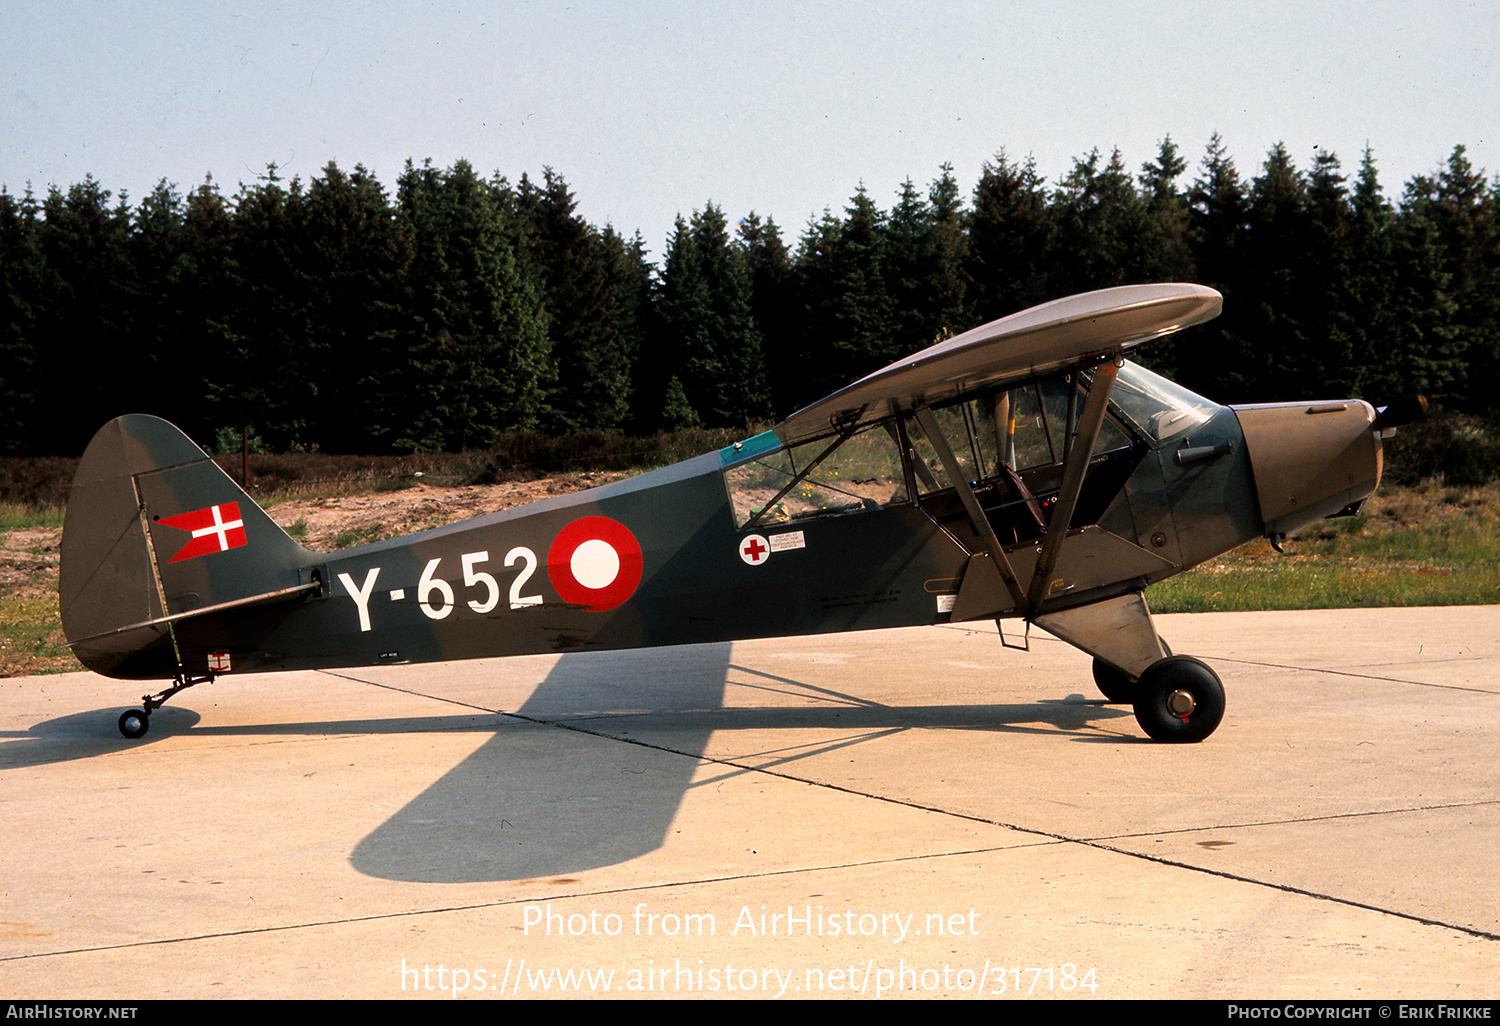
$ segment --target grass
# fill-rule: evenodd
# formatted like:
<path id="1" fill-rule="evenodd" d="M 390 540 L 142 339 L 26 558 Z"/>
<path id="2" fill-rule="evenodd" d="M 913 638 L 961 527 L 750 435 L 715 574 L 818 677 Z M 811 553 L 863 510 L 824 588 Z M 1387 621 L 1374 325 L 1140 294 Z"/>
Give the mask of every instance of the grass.
<path id="1" fill-rule="evenodd" d="M 69 650 L 64 647 L 65 641 L 59 619 L 55 593 L 38 595 L 0 595 L 0 676 L 21 676 L 83 669 Z"/>
<path id="2" fill-rule="evenodd" d="M 32 504 L 16 502 L 0 502 L 0 532 L 35 529 L 49 529 L 62 528 L 65 511 L 63 505 L 50 503 L 40 504 Z"/>
<path id="3" fill-rule="evenodd" d="M 359 527 L 353 527 L 337 532 L 334 541 L 334 547 L 341 550 L 379 541 L 392 536 L 381 521 Z M 305 535 L 306 531 L 305 518 L 302 520 Z"/>
<path id="4" fill-rule="evenodd" d="M 1493 487 L 1458 489 L 1430 484 L 1413 489 L 1383 489 L 1370 502 L 1365 516 L 1323 522 L 1291 540 L 1284 554 L 1273 551 L 1267 542 L 1257 541 L 1147 589 L 1150 606 L 1156 612 L 1191 612 L 1391 606 L 1500 604 L 1500 489 Z"/>
<path id="5" fill-rule="evenodd" d="M 0 676 L 26 675 L 82 668 L 66 647 L 57 609 L 57 541 L 63 521 L 63 508 L 53 505 L 32 506 L 5 501 L 0 504 L 0 537 L 4 543 L 0 556 Z"/>

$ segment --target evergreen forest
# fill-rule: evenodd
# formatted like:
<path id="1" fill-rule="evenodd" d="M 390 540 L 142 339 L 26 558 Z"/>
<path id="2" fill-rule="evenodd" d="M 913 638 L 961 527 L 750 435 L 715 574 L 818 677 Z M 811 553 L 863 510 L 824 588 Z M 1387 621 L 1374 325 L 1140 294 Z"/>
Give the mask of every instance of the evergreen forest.
<path id="1" fill-rule="evenodd" d="M 45 194 L 0 192 L 0 455 L 78 455 L 102 422 L 125 411 L 157 413 L 209 447 L 249 426 L 269 450 L 377 454 L 479 449 L 514 429 L 650 433 L 689 426 L 744 428 L 776 419 L 895 359 L 985 321 L 1070 293 L 1148 281 L 1195 281 L 1221 290 L 1226 302 L 1220 319 L 1137 350 L 1137 358 L 1221 403 L 1360 396 L 1379 402 L 1419 391 L 1449 410 L 1488 415 L 1500 408 L 1500 181 L 1471 166 L 1462 146 L 1388 198 L 1369 151 L 1352 171 L 1324 150 L 1302 168 L 1278 145 L 1247 179 L 1215 136 L 1193 171 L 1170 138 L 1134 173 L 1119 153 L 1088 153 L 1054 184 L 1001 150 L 967 192 L 946 164 L 924 189 L 908 179 L 885 207 L 863 188 L 789 238 L 773 220 L 749 212 L 735 222 L 712 202 L 677 220 L 658 265 L 648 260 L 644 240 L 585 222 L 567 183 L 550 169 L 515 183 L 460 162 L 447 169 L 409 162 L 390 193 L 366 168 L 329 165 L 309 181 L 281 179 L 275 168 L 228 196 L 210 179 L 186 194 L 165 181 L 134 204 L 91 178 Z"/>

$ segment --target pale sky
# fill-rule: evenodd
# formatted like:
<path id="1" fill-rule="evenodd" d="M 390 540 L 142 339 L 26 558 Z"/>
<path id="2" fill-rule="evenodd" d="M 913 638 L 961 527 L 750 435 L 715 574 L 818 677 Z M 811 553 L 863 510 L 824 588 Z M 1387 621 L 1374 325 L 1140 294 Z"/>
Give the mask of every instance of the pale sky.
<path id="1" fill-rule="evenodd" d="M 861 182 L 886 210 L 908 176 L 923 189 L 949 161 L 966 195 L 997 151 L 1033 159 L 1053 184 L 1092 149 L 1119 149 L 1132 172 L 1154 157 L 1161 137 L 1171 135 L 1195 176 L 1211 134 L 1218 132 L 1247 180 L 1279 140 L 1305 170 L 1318 146 L 1337 152 L 1352 179 L 1366 144 L 1372 147 L 1387 195 L 1395 200 L 1411 175 L 1435 171 L 1461 142 L 1477 167 L 1500 172 L 1500 3 L 1433 0 L 1390 2 L 900 2 L 385 2 L 313 3 L 0 1 L 0 183 L 11 193 L 71 185 L 90 173 L 106 188 L 138 200 L 163 177 L 187 192 L 210 173 L 228 196 L 274 161 L 286 177 L 314 178 L 331 159 L 347 170 L 364 163 L 390 189 L 407 157 L 445 167 L 464 157 L 483 175 L 561 172 L 590 222 L 642 235 L 658 258 L 676 217 L 715 201 L 733 222 L 751 211 L 776 219 L 790 244 L 825 206 L 839 213 Z"/>

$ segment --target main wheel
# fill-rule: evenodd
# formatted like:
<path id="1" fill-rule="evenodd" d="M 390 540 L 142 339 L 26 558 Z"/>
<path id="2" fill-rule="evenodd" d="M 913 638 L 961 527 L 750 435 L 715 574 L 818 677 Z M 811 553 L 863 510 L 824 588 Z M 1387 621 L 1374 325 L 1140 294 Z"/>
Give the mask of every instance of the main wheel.
<path id="1" fill-rule="evenodd" d="M 1140 677 L 1133 705 L 1137 721 L 1148 736 L 1161 742 L 1192 743 L 1202 741 L 1213 733 L 1221 721 L 1226 706 L 1222 682 L 1208 665 L 1191 656 L 1174 655 L 1163 658 L 1150 666 Z"/>
<path id="2" fill-rule="evenodd" d="M 138 739 L 146 734 L 149 726 L 149 718 L 144 710 L 136 709 L 123 712 L 118 721 L 118 727 L 122 735 L 128 739 Z"/>
<path id="3" fill-rule="evenodd" d="M 1092 670 L 1095 683 L 1099 690 L 1109 702 L 1122 704 L 1132 703 L 1138 690 L 1137 682 L 1131 679 L 1122 671 L 1096 657 L 1093 659 Z"/>

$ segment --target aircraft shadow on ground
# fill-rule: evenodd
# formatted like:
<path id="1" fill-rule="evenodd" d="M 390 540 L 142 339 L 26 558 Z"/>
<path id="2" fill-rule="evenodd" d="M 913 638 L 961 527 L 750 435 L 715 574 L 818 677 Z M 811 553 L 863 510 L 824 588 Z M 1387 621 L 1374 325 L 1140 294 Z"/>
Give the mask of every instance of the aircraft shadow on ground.
<path id="1" fill-rule="evenodd" d="M 1081 696 L 1038 705 L 891 707 L 826 692 L 789 680 L 734 667 L 735 673 L 775 690 L 824 695 L 828 706 L 723 708 L 731 645 L 715 644 L 639 653 L 580 654 L 563 657 L 517 713 L 541 723 L 516 730 L 512 722 L 360 842 L 350 860 L 357 871 L 380 878 L 414 882 L 490 882 L 561 876 L 625 862 L 661 847 L 715 731 L 797 729 L 839 732 L 824 743 L 792 746 L 789 753 L 752 757 L 756 765 L 782 768 L 808 755 L 916 727 L 1029 731 L 1084 730 L 1097 721 L 1131 716 L 1128 709 L 1084 701 Z M 631 685 L 610 692 L 625 660 Z"/>
<path id="2" fill-rule="evenodd" d="M 200 715 L 191 709 L 181 706 L 160 708 L 152 715 L 152 732 L 142 739 L 130 740 L 122 737 L 117 728 L 117 719 L 123 707 L 115 707 L 74 713 L 37 723 L 26 731 L 0 732 L 0 770 L 59 763 L 139 748 L 164 738 L 189 732 L 200 720 Z"/>
<path id="3" fill-rule="evenodd" d="M 659 847 L 698 766 L 697 759 L 643 749 L 628 750 L 585 733 L 561 730 L 545 723 L 529 726 L 511 721 L 482 746 L 361 841 L 350 858 L 355 869 L 373 877 L 414 882 L 482 882 L 554 876 L 621 863 Z M 519 716 L 546 721 L 573 721 L 587 731 L 604 706 L 650 709 L 658 683 L 649 680 L 643 689 L 621 689 L 621 702 L 610 702 L 610 682 L 620 677 L 621 653 L 564 655 L 518 711 Z M 705 710 L 722 708 L 731 645 L 727 643 L 676 648 L 669 653 L 672 708 Z M 713 728 L 705 722 L 683 725 L 673 732 L 671 750 L 701 757 Z M 639 679 L 635 664 L 628 676 Z"/>

